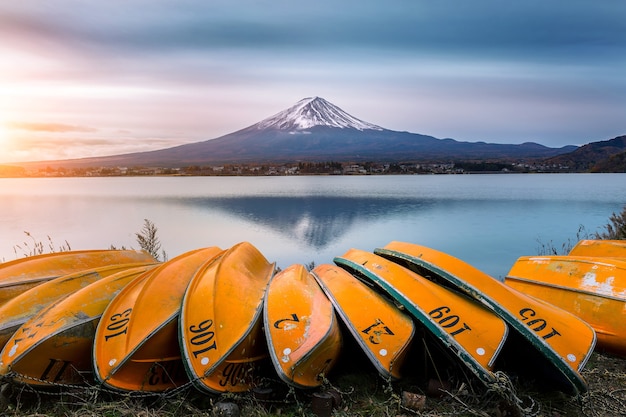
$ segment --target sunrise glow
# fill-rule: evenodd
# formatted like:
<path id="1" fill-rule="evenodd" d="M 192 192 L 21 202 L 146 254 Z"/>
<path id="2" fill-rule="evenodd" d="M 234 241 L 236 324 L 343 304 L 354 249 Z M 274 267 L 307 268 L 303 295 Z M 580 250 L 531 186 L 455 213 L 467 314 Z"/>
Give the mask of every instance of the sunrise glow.
<path id="1" fill-rule="evenodd" d="M 617 1 L 601 8 L 579 2 L 568 2 L 565 15 L 557 2 L 537 8 L 524 2 L 504 5 L 492 0 L 455 9 L 423 0 L 362 7 L 362 2 L 351 0 L 339 10 L 328 0 L 306 4 L 280 0 L 271 14 L 264 4 L 251 4 L 245 10 L 219 1 L 179 8 L 161 0 L 155 0 L 148 17 L 143 8 L 124 3 L 58 1 L 54 7 L 31 0 L 0 3 L 0 38 L 11 40 L 0 45 L 0 164 L 8 159 L 26 161 L 119 154 L 134 149 L 152 149 L 217 138 L 248 126 L 283 110 L 304 97 L 322 96 L 362 119 L 385 128 L 473 142 L 512 143 L 534 142 L 555 147 L 604 140 L 623 134 L 626 101 L 623 20 L 626 5 Z"/>

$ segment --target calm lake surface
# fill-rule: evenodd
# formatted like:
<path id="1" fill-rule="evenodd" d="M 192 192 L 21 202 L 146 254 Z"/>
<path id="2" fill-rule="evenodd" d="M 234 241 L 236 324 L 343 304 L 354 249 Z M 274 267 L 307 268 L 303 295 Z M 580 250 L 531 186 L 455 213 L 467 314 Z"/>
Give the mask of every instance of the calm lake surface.
<path id="1" fill-rule="evenodd" d="M 23 232 L 28 232 L 48 247 L 48 236 L 56 248 L 68 241 L 72 249 L 108 248 L 112 245 L 138 248 L 135 238 L 147 218 L 157 226 L 162 247 L 170 258 L 192 249 L 214 245 L 225 248 L 244 240 L 251 242 L 268 258 L 283 269 L 294 263 L 329 263 L 350 248 L 372 250 L 394 240 L 414 242 L 447 252 L 498 278 L 504 277 L 518 256 L 538 254 L 541 244 L 552 244 L 558 248 L 569 241 L 575 242 L 580 225 L 590 234 L 603 230 L 613 212 L 620 213 L 626 204 L 626 174 L 498 174 L 492 175 L 358 176 L 230 177 L 34 178 L 0 180 L 0 260 L 8 261 L 24 255 L 33 242 Z"/>

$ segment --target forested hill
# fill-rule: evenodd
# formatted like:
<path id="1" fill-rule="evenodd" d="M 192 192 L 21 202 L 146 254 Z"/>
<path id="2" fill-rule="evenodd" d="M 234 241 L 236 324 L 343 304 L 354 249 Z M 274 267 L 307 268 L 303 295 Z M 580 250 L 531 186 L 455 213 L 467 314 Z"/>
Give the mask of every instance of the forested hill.
<path id="1" fill-rule="evenodd" d="M 546 160 L 547 163 L 569 166 L 570 170 L 582 172 L 626 172 L 626 135 L 622 135 L 609 140 L 588 143 L 569 153 L 553 157 Z"/>

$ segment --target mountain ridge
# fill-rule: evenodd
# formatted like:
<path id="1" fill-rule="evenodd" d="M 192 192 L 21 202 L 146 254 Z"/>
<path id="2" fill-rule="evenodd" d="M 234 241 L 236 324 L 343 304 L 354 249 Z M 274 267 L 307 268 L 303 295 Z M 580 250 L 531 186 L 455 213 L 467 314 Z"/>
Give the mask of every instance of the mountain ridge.
<path id="1" fill-rule="evenodd" d="M 211 165 L 245 163 L 277 163 L 334 161 L 421 162 L 449 161 L 454 159 L 477 160 L 510 160 L 548 158 L 570 152 L 578 148 L 572 145 L 559 148 L 550 148 L 534 142 L 526 142 L 522 144 L 501 144 L 481 142 L 464 142 L 449 138 L 439 139 L 428 135 L 390 130 L 354 117 L 340 108 L 320 97 L 307 97 L 286 109 L 245 128 L 220 137 L 158 150 L 116 155 L 54 161 L 42 161 L 14 164 L 24 166 L 42 165 L 53 167 L 79 168 L 94 167 L 137 166 L 172 168 L 196 165 Z"/>

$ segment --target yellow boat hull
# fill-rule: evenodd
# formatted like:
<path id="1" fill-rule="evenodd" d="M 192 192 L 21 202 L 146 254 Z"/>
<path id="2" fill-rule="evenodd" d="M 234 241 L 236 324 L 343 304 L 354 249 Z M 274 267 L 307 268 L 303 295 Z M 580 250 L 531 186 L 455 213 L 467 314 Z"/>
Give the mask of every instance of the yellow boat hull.
<path id="1" fill-rule="evenodd" d="M 0 307 L 0 350 L 17 329 L 30 318 L 49 305 L 90 284 L 102 278 L 136 267 L 148 265 L 145 263 L 114 265 L 91 269 L 59 277 L 38 285 L 14 297 Z"/>
<path id="2" fill-rule="evenodd" d="M 72 251 L 32 256 L 0 264 L 0 306 L 12 298 L 33 287 L 46 281 L 66 275 L 94 268 L 118 264 L 141 263 L 153 263 L 157 261 L 145 251 L 131 250 L 87 250 L 83 251 Z"/>
<path id="3" fill-rule="evenodd" d="M 189 382 L 182 365 L 178 339 L 177 322 L 183 296 L 189 282 L 194 275 L 205 263 L 212 261 L 223 251 L 215 246 L 187 252 L 160 265 L 150 274 L 127 285 L 110 303 L 103 314 L 95 335 L 93 353 L 93 363 L 96 378 L 106 386 L 127 391 L 140 391 L 159 392 L 175 388 Z"/>
<path id="4" fill-rule="evenodd" d="M 19 382 L 31 385 L 47 386 L 57 384 L 80 384 L 93 383 L 91 354 L 96 327 L 102 313 L 110 301 L 123 287 L 144 274 L 149 273 L 153 266 L 145 266 L 124 271 L 101 279 L 49 306 L 24 323 L 9 340 L 0 354 L 0 374 Z"/>
<path id="5" fill-rule="evenodd" d="M 592 352 L 596 342 L 595 331 L 585 322 L 569 312 L 522 293 L 495 279 L 463 261 L 447 254 L 424 246 L 402 242 L 393 242 L 375 252 L 436 280 L 457 289 L 487 306 L 503 318 L 528 343 L 539 353 L 539 358 L 547 358 L 547 363 L 555 367 L 557 382 L 562 382 L 563 388 L 573 393 L 584 392 L 588 389 L 586 382 L 580 373 Z"/>
<path id="6" fill-rule="evenodd" d="M 354 338 L 383 378 L 388 379 L 401 379 L 401 370 L 415 332 L 415 326 L 413 320 L 405 313 L 381 295 L 346 271 L 334 265 L 324 264 L 316 267 L 312 273 L 331 301 L 339 315 Z"/>
<path id="7" fill-rule="evenodd" d="M 260 378 L 259 369 L 262 367 L 268 356 L 267 348 L 264 342 L 263 325 L 263 320 L 259 317 L 254 322 L 249 332 L 234 348 L 227 357 L 218 363 L 211 371 L 201 378 L 201 382 L 196 379 L 196 386 L 199 386 L 202 391 L 217 394 L 229 392 L 234 393 L 247 392 L 256 386 Z"/>
<path id="8" fill-rule="evenodd" d="M 390 294 L 396 301 L 400 303 L 447 348 L 457 356 L 461 363 L 477 376 L 479 380 L 488 385 L 495 382 L 494 363 L 506 340 L 508 329 L 504 321 L 492 312 L 479 304 L 450 290 L 446 289 L 403 267 L 375 254 L 361 250 L 351 249 L 340 257 L 335 258 L 335 263 L 353 273 L 360 274 L 363 278 L 374 282 Z"/>
<path id="9" fill-rule="evenodd" d="M 505 283 L 518 291 L 553 304 L 575 315 L 589 324 L 595 330 L 597 337 L 596 348 L 615 354 L 626 356 L 626 262 L 613 259 L 571 256 L 520 257 L 514 264 L 505 279 Z"/>
<path id="10" fill-rule="evenodd" d="M 264 328 L 272 362 L 280 378 L 287 383 L 298 388 L 314 388 L 321 385 L 324 377 L 331 371 L 341 351 L 342 337 L 332 304 L 314 278 L 303 265 L 295 264 L 275 275 L 270 282 L 264 302 Z"/>
<path id="11" fill-rule="evenodd" d="M 267 347 L 263 337 L 261 313 L 263 301 L 268 283 L 274 272 L 274 267 L 254 246 L 247 242 L 242 242 L 228 249 L 221 258 L 202 269 L 192 278 L 183 298 L 180 318 L 179 337 L 184 364 L 190 378 L 199 389 L 214 393 L 227 391 L 238 392 L 250 389 L 249 379 L 236 379 L 236 384 L 228 383 L 224 387 L 218 383 L 224 375 L 219 375 L 223 362 L 250 363 L 268 356 Z"/>
<path id="12" fill-rule="evenodd" d="M 570 251 L 568 255 L 573 256 L 611 257 L 626 258 L 626 240 L 596 240 L 586 239 L 578 242 Z"/>

